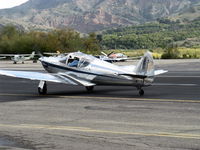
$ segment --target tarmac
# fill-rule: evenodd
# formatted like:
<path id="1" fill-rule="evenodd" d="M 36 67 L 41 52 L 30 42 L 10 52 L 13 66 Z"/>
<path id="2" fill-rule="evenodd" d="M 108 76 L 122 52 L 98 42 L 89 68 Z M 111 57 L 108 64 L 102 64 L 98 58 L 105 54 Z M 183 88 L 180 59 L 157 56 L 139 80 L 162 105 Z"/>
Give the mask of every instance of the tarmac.
<path id="1" fill-rule="evenodd" d="M 200 80 L 200 60 L 195 59 L 189 60 L 156 60 L 156 68 L 160 68 L 169 70 L 169 72 L 157 77 L 153 86 L 144 88 L 145 95 L 140 97 L 136 88 L 123 86 L 96 86 L 93 93 L 87 93 L 84 87 L 78 86 L 71 86 L 62 84 L 48 83 L 48 95 L 44 96 L 38 95 L 37 91 L 38 81 L 33 81 L 2 76 L 0 76 L 0 149 L 13 150 L 35 149 L 48 150 L 54 149 L 65 150 L 123 150 L 192 150 L 196 150 L 200 149 Z M 44 71 L 40 63 L 34 64 L 30 62 L 15 65 L 8 61 L 0 61 L 0 69 L 21 70 L 40 71 Z M 131 62 L 117 63 L 119 65 L 135 64 L 136 60 Z"/>

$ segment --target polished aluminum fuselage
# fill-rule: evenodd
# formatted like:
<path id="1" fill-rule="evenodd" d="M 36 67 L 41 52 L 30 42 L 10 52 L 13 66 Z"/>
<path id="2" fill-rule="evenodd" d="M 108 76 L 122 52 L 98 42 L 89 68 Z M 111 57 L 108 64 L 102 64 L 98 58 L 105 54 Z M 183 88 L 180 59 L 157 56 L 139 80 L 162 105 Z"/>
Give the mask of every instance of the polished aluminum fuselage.
<path id="1" fill-rule="evenodd" d="M 96 85 L 120 85 L 141 87 L 144 86 L 150 86 L 154 79 L 154 77 L 142 78 L 138 78 L 128 75 L 129 74 L 133 74 L 134 68 L 130 68 L 130 70 L 124 68 L 96 58 L 92 56 L 88 55 L 84 55 L 83 58 L 89 60 L 90 64 L 84 67 L 79 66 L 75 67 L 71 67 L 66 64 L 68 57 L 44 57 L 40 58 L 40 60 L 45 70 L 51 73 L 58 73 L 63 74 L 61 75 L 67 74 L 77 79 L 87 81 Z"/>

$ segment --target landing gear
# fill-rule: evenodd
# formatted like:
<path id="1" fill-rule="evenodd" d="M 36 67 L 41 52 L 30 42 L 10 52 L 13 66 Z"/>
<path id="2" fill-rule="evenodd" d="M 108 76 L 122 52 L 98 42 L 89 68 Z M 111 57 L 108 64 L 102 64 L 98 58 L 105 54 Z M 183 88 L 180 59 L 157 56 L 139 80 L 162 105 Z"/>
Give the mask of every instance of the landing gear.
<path id="1" fill-rule="evenodd" d="M 18 63 L 14 61 L 13 64 L 17 64 Z"/>
<path id="2" fill-rule="evenodd" d="M 91 93 L 93 91 L 94 87 L 95 86 L 87 86 L 85 87 L 88 92 Z"/>
<path id="3" fill-rule="evenodd" d="M 38 86 L 38 92 L 40 95 L 44 95 L 47 94 L 47 86 L 46 81 L 40 81 L 39 85 Z"/>
<path id="4" fill-rule="evenodd" d="M 142 96 L 144 95 L 144 90 L 142 89 L 139 90 L 139 95 Z"/>
<path id="5" fill-rule="evenodd" d="M 24 64 L 24 62 L 21 63 Z"/>
<path id="6" fill-rule="evenodd" d="M 139 95 L 142 96 L 144 95 L 144 89 L 143 91 L 142 86 L 137 86 L 138 92 L 139 90 Z"/>

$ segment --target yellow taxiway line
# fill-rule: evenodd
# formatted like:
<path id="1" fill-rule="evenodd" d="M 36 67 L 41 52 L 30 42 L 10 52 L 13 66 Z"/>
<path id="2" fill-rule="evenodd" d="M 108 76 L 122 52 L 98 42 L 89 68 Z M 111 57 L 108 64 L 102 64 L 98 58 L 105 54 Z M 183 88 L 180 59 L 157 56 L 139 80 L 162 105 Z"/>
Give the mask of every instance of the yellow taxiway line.
<path id="1" fill-rule="evenodd" d="M 175 138 L 190 139 L 200 139 L 200 134 L 186 134 L 178 133 L 160 132 L 151 133 L 137 132 L 117 131 L 105 130 L 95 129 L 83 127 L 79 127 L 63 126 L 44 125 L 28 124 L 11 125 L 5 124 L 4 124 L 0 124 L 0 127 L 10 128 L 21 129 L 33 129 L 48 130 L 52 130 L 69 131 L 78 132 L 91 133 L 108 134 L 126 135 L 144 136 L 159 137 Z"/>
<path id="2" fill-rule="evenodd" d="M 134 101 L 138 101 L 155 102 L 171 102 L 188 103 L 200 103 L 200 99 L 198 100 L 194 100 L 190 99 L 192 100 L 175 99 L 164 99 L 154 98 L 156 99 L 152 98 L 125 98 L 121 97 L 123 98 L 117 97 L 104 97 L 88 96 L 70 96 L 54 95 L 39 95 L 35 94 L 37 95 L 31 94 L 14 94 L 4 93 L 0 93 L 0 96 L 14 96 L 18 97 L 16 96 L 27 97 L 25 96 L 30 97 L 37 97 L 52 98 L 50 97 L 59 98 L 63 98 L 78 99 L 76 98 L 81 99 L 91 99 L 108 100 L 119 100 Z"/>

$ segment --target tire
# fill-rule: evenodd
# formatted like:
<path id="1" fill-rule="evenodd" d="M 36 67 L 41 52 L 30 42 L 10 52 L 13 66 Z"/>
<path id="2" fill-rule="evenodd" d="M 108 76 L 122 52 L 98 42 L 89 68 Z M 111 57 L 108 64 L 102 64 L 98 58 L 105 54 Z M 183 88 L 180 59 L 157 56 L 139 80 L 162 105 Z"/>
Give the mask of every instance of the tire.
<path id="1" fill-rule="evenodd" d="M 93 92 L 94 86 L 87 86 L 85 87 L 88 92 Z"/>
<path id="2" fill-rule="evenodd" d="M 142 89 L 139 90 L 139 95 L 142 96 L 144 95 L 144 90 Z"/>

